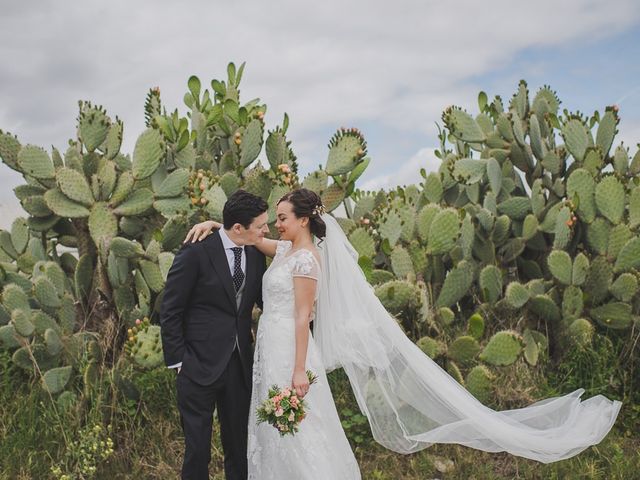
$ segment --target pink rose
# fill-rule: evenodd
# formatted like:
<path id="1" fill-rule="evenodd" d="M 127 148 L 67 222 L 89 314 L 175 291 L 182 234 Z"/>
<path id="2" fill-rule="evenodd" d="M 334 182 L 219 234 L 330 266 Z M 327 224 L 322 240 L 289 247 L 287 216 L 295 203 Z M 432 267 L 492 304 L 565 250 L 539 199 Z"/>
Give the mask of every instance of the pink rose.
<path id="1" fill-rule="evenodd" d="M 279 407 L 275 412 L 275 416 L 277 417 L 281 417 L 284 413 L 283 409 Z"/>

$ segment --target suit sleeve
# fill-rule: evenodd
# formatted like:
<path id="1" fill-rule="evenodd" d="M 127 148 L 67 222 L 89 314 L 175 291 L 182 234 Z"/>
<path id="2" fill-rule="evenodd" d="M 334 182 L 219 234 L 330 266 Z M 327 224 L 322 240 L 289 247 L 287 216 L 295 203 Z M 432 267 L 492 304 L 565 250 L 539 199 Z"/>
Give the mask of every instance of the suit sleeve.
<path id="1" fill-rule="evenodd" d="M 177 253 L 167 276 L 161 310 L 160 321 L 162 342 L 165 362 L 168 367 L 182 362 L 184 350 L 184 315 L 189 303 L 190 297 L 198 279 L 199 267 L 197 249 L 192 244 L 184 247 Z"/>
<path id="2" fill-rule="evenodd" d="M 259 256 L 259 266 L 260 264 L 259 273 L 260 277 L 259 278 L 259 289 L 258 296 L 256 302 L 261 311 L 263 308 L 262 284 L 262 280 L 267 268 L 266 263 L 266 258 L 264 254 L 260 253 Z"/>

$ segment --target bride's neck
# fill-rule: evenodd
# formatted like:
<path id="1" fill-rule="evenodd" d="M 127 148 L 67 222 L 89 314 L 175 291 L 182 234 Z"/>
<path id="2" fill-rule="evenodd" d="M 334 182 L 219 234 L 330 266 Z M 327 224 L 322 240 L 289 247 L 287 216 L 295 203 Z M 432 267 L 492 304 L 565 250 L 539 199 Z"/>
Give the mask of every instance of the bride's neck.
<path id="1" fill-rule="evenodd" d="M 312 237 L 310 232 L 304 232 L 299 234 L 296 238 L 292 239 L 292 249 L 294 250 L 308 246 L 313 244 Z"/>

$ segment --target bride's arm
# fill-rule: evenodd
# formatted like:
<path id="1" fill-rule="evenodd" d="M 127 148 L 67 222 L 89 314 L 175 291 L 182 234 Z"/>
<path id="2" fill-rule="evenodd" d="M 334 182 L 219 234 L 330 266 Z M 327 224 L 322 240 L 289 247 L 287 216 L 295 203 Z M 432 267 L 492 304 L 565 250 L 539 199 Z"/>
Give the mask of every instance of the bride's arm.
<path id="1" fill-rule="evenodd" d="M 295 313 L 295 345 L 296 343 L 294 369 L 292 379 L 292 386 L 300 398 L 303 398 L 309 390 L 309 379 L 306 372 L 306 361 L 309 336 L 309 327 L 313 306 L 315 299 L 315 293 L 317 280 L 306 277 L 294 277 Z"/>
<path id="2" fill-rule="evenodd" d="M 189 230 L 183 243 L 200 241 L 207 237 L 211 233 L 213 229 L 218 229 L 223 227 L 223 224 L 212 220 L 202 222 L 195 225 Z M 255 245 L 263 254 L 270 257 L 274 257 L 276 253 L 277 241 L 268 238 L 264 238 Z"/>

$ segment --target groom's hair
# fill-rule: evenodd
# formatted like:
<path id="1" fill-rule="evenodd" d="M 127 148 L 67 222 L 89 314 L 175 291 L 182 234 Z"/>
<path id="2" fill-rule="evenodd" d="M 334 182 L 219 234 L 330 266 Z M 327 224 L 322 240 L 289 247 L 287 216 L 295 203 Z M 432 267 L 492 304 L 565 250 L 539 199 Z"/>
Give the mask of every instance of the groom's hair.
<path id="1" fill-rule="evenodd" d="M 268 204 L 260 197 L 243 190 L 238 190 L 230 196 L 224 206 L 223 211 L 223 224 L 225 229 L 230 229 L 234 224 L 239 223 L 245 228 L 249 228 L 254 219 L 268 210 Z"/>

